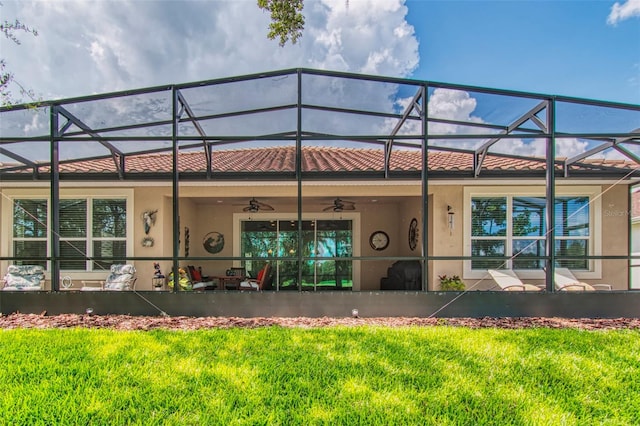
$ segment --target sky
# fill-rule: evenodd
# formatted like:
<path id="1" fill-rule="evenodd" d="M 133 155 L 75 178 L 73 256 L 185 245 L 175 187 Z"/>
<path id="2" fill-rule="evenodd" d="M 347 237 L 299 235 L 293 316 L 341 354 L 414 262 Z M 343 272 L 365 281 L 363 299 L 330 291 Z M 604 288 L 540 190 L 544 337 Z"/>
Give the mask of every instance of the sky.
<path id="1" fill-rule="evenodd" d="M 0 54 L 19 83 L 42 99 L 55 99 L 301 67 L 353 72 L 592 99 L 640 104 L 640 0 L 543 1 L 319 0 L 305 0 L 306 27 L 298 44 L 280 47 L 277 40 L 267 40 L 269 15 L 257 7 L 255 0 L 166 1 L 129 0 L 87 1 L 63 0 L 37 1 L 1 0 L 0 13 L 3 21 L 18 19 L 38 31 L 38 37 L 19 32 L 20 46 L 5 38 L 0 39 Z"/>

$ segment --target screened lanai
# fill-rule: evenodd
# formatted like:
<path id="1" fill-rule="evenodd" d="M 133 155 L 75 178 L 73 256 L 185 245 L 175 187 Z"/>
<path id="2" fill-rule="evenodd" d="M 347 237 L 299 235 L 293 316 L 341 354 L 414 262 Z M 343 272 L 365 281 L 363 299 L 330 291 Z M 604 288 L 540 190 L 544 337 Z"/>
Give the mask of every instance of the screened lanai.
<path id="1" fill-rule="evenodd" d="M 0 205 L 1 211 L 0 268 L 4 273 L 10 265 L 41 265 L 46 274 L 42 293 L 80 294 L 86 283 L 103 279 L 113 264 L 133 264 L 137 273 L 134 292 L 154 296 L 194 292 L 195 278 L 187 273 L 190 285 L 175 285 L 169 274 L 180 275 L 192 265 L 209 285 L 202 288 L 211 297 L 240 293 L 235 272 L 248 282 L 269 264 L 270 276 L 261 289 L 271 298 L 298 293 L 420 294 L 442 293 L 442 277 L 458 277 L 465 287 L 457 292 L 492 294 L 504 292 L 488 270 L 512 271 L 522 282 L 547 294 L 559 293 L 555 269 L 569 269 L 582 284 L 609 284 L 613 292 L 631 292 L 640 286 L 632 246 L 640 237 L 632 234 L 631 206 L 640 174 L 640 106 L 626 104 L 405 79 L 303 69 L 287 70 L 16 106 L 0 109 Z M 107 292 L 94 292 L 91 297 L 106 297 Z M 157 267 L 164 278 L 159 285 Z"/>

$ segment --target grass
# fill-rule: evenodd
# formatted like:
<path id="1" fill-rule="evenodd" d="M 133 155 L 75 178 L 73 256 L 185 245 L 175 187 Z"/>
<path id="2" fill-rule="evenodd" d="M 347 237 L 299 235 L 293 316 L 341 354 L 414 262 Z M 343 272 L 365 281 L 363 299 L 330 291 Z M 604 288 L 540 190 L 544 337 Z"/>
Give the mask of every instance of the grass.
<path id="1" fill-rule="evenodd" d="M 0 425 L 335 425 L 601 425 L 640 425 L 640 330 L 592 331 L 540 329 L 505 330 L 440 327 L 390 328 L 365 326 L 306 329 L 271 328 L 130 332 L 101 329 L 21 329 L 0 331 Z"/>

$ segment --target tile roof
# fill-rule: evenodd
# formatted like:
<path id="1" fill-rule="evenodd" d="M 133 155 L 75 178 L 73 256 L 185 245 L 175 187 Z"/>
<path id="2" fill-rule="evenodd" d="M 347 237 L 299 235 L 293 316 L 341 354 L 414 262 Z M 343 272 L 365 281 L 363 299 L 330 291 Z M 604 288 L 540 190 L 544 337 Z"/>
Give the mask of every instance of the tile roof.
<path id="1" fill-rule="evenodd" d="M 212 170 L 216 172 L 295 172 L 295 146 L 238 149 L 214 151 L 212 155 Z M 303 147 L 302 167 L 304 171 L 322 171 L 327 172 L 380 171 L 384 170 L 384 149 L 367 149 L 336 147 Z M 454 171 L 472 172 L 474 154 L 464 152 L 430 151 L 428 155 L 428 168 L 432 171 Z M 172 168 L 171 153 L 150 153 L 127 156 L 125 162 L 125 172 L 132 173 L 159 172 L 170 172 Z M 544 159 L 529 159 L 488 154 L 483 163 L 483 170 L 500 171 L 542 171 L 546 168 Z M 70 162 L 61 164 L 60 169 L 63 173 L 83 172 L 88 173 L 113 173 L 117 171 L 115 163 L 111 158 Z M 390 171 L 421 171 L 421 150 L 401 150 L 393 150 L 390 159 Z M 206 157 L 202 150 L 196 151 L 182 151 L 178 166 L 182 172 L 206 172 Z M 613 167 L 631 170 L 639 166 L 631 161 L 595 159 L 597 160 L 583 160 L 580 164 L 572 165 L 572 169 L 588 169 L 592 167 Z M 44 172 L 50 170 L 48 166 L 39 168 Z"/>

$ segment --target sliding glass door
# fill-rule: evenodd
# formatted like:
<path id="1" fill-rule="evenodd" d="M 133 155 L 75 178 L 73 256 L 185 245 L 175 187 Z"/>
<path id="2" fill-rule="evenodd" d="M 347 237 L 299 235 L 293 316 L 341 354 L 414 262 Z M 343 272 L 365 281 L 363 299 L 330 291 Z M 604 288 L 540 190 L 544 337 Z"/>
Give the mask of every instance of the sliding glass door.
<path id="1" fill-rule="evenodd" d="M 282 291 L 351 290 L 353 285 L 353 266 L 350 258 L 352 254 L 353 225 L 351 220 L 302 220 L 301 227 L 297 220 L 242 220 L 241 225 L 241 256 L 247 258 L 244 265 L 249 273 L 254 275 L 267 262 L 272 263 L 273 274 L 266 288 Z M 302 246 L 299 247 L 298 231 L 302 229 Z M 301 265 L 298 264 L 300 254 L 303 260 Z"/>

